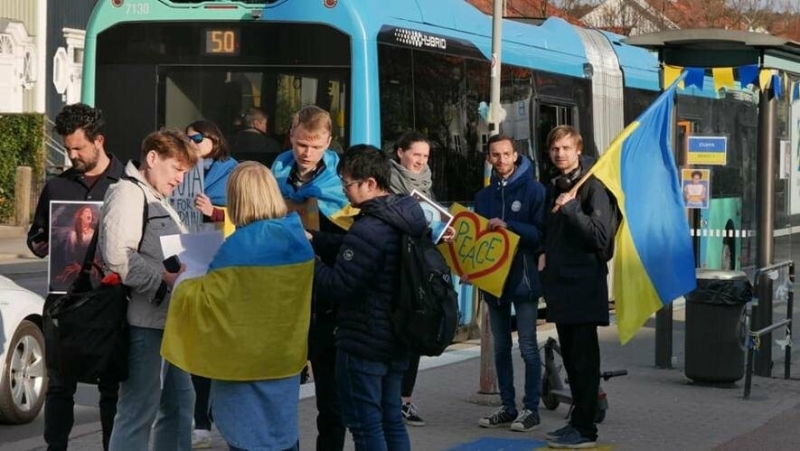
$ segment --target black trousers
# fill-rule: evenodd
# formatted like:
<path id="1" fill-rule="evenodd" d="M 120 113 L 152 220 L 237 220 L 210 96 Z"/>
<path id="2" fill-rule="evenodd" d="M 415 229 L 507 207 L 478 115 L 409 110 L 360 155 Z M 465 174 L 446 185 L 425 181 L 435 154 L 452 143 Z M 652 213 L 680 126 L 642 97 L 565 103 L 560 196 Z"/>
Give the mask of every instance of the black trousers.
<path id="1" fill-rule="evenodd" d="M 316 451 L 343 451 L 346 431 L 341 415 L 341 409 L 335 377 L 336 350 L 333 333 L 334 323 L 328 324 L 324 323 L 313 327 L 310 335 L 311 343 L 309 353 L 315 386 L 316 405 L 318 410 L 317 423 L 318 435 L 316 445 Z"/>
<path id="2" fill-rule="evenodd" d="M 403 376 L 401 388 L 401 397 L 410 397 L 412 396 L 418 372 L 420 360 L 420 355 L 416 354 L 412 354 L 409 359 L 409 364 L 407 369 Z"/>
<path id="3" fill-rule="evenodd" d="M 195 375 L 191 375 L 192 383 L 195 391 L 196 397 L 194 415 L 195 425 L 195 429 L 210 430 L 212 420 L 210 410 L 209 412 L 210 379 Z"/>
<path id="4" fill-rule="evenodd" d="M 44 438 L 48 445 L 47 451 L 67 451 L 69 435 L 74 423 L 74 397 L 78 381 L 59 375 L 56 368 L 48 366 L 48 389 L 46 395 L 44 422 Z M 115 416 L 118 396 L 119 383 L 99 381 L 98 387 L 100 394 L 99 404 L 102 430 L 103 450 L 107 450 Z"/>
<path id="5" fill-rule="evenodd" d="M 600 381 L 600 355 L 597 331 L 597 324 L 556 324 L 564 365 L 566 370 L 573 401 L 575 406 L 569 423 L 585 437 L 593 440 L 597 440 L 597 429 L 594 420 L 598 404 L 598 393 Z"/>

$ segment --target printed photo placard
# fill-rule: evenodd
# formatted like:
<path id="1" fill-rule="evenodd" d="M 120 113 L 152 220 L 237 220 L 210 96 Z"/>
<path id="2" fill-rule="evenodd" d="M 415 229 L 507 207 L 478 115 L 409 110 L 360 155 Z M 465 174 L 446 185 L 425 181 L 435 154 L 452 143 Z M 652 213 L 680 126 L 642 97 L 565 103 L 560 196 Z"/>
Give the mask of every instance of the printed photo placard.
<path id="1" fill-rule="evenodd" d="M 79 274 L 94 234 L 99 232 L 99 215 L 102 202 L 79 201 L 50 201 L 50 208 L 49 251 L 48 274 L 48 292 L 53 293 L 67 293 Z M 92 283 L 96 286 L 102 278 L 99 268 L 103 267 L 100 253 L 96 251 L 91 274 Z"/>
<path id="2" fill-rule="evenodd" d="M 431 231 L 431 236 L 434 243 L 439 243 L 445 233 L 446 230 L 453 220 L 453 215 L 446 209 L 418 191 L 414 189 L 409 195 L 419 201 L 425 215 L 426 221 Z"/>

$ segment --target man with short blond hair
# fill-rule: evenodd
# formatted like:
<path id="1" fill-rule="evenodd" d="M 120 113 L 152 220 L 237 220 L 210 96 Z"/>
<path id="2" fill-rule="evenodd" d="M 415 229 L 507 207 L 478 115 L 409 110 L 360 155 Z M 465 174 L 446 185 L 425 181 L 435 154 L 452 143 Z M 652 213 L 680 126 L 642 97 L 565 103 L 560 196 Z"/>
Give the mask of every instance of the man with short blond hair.
<path id="1" fill-rule="evenodd" d="M 302 204 L 311 199 L 316 199 L 320 214 L 320 231 L 333 233 L 325 235 L 332 237 L 327 243 L 322 240 L 313 243 L 317 252 L 325 263 L 334 264 L 340 239 L 352 223 L 353 212 L 342 190 L 341 180 L 336 172 L 340 157 L 329 148 L 332 138 L 332 121 L 328 112 L 316 106 L 306 106 L 294 115 L 291 130 L 292 149 L 284 152 L 276 158 L 272 168 L 283 196 L 296 204 Z M 318 413 L 317 422 L 318 434 L 316 446 L 317 451 L 340 451 L 344 448 L 345 430 L 341 415 L 341 409 L 336 387 L 335 374 L 336 349 L 334 345 L 334 330 L 336 326 L 336 310 L 329 293 L 321 293 L 315 289 L 309 338 L 309 356 L 314 377 Z"/>

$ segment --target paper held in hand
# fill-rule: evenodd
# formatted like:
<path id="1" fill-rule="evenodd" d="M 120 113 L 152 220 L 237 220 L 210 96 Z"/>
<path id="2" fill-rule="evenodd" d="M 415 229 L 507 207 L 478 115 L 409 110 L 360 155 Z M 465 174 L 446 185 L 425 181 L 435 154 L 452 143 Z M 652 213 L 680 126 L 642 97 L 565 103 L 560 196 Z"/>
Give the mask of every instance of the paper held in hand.
<path id="1" fill-rule="evenodd" d="M 224 240 L 223 235 L 221 231 L 213 231 L 209 232 L 205 232 L 170 235 L 160 237 L 163 255 L 167 258 L 173 255 L 177 255 L 182 263 L 186 265 L 186 270 L 178 278 L 173 286 L 173 290 L 183 280 L 200 276 L 206 274 L 208 267 L 214 256 Z"/>
<path id="2" fill-rule="evenodd" d="M 453 215 L 446 209 L 418 191 L 414 189 L 409 195 L 418 200 L 422 208 L 428 225 L 431 230 L 431 236 L 434 243 L 439 243 L 444 235 L 447 228 L 453 220 Z"/>

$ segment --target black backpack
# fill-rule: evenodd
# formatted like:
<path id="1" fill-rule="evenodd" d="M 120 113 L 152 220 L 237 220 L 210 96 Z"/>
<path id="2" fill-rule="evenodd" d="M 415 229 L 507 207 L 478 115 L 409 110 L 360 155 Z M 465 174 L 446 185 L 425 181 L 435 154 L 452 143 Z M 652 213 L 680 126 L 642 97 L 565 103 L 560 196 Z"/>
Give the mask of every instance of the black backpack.
<path id="1" fill-rule="evenodd" d="M 606 189 L 608 195 L 611 203 L 610 220 L 609 222 L 611 227 L 612 233 L 611 239 L 605 249 L 597 251 L 597 256 L 601 263 L 606 263 L 614 256 L 615 250 L 615 241 L 616 233 L 621 223 L 622 215 L 615 197 L 610 191 Z"/>
<path id="2" fill-rule="evenodd" d="M 458 323 L 458 296 L 453 287 L 450 270 L 445 260 L 428 235 L 416 237 L 403 233 L 401 237 L 400 260 L 400 271 L 398 285 L 393 302 L 392 322 L 395 334 L 413 353 L 430 356 L 438 356 L 452 343 Z"/>

